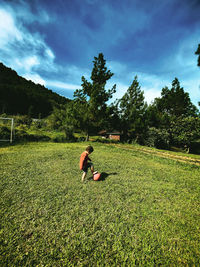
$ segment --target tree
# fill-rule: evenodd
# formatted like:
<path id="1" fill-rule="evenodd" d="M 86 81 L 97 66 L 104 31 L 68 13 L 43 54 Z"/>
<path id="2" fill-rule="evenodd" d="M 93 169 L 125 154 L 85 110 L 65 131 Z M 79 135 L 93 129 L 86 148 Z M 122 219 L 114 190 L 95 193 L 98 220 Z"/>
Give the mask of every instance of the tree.
<path id="1" fill-rule="evenodd" d="M 75 114 L 75 107 L 73 101 L 71 101 L 65 105 L 60 105 L 59 107 L 55 107 L 51 115 L 47 118 L 47 122 L 48 128 L 55 130 L 60 130 L 64 132 L 66 136 L 66 140 L 73 140 L 73 132 L 77 125 L 77 120 Z"/>
<path id="2" fill-rule="evenodd" d="M 147 111 L 147 123 L 150 128 L 153 127 L 158 129 L 158 128 L 162 129 L 165 128 L 166 125 L 168 125 L 169 118 L 168 115 L 158 110 L 157 104 L 154 100 L 154 102 L 149 105 L 148 104 Z"/>
<path id="3" fill-rule="evenodd" d="M 179 120 L 173 121 L 170 126 L 171 128 L 171 132 L 174 144 L 175 145 L 185 149 L 189 154 L 192 143 L 200 138 L 200 118 L 196 117 L 181 117 L 183 118 L 179 118 Z"/>
<path id="4" fill-rule="evenodd" d="M 199 44 L 196 52 L 195 53 L 197 56 L 198 54 L 198 63 L 197 64 L 200 68 L 200 44 Z"/>
<path id="5" fill-rule="evenodd" d="M 131 85 L 128 89 L 126 93 L 124 95 L 119 101 L 120 115 L 122 122 L 122 127 L 125 135 L 131 139 L 135 138 L 138 139 L 139 135 L 144 131 L 145 127 L 145 113 L 147 108 L 147 104 L 144 101 L 144 92 L 142 91 L 136 76 L 135 77 Z"/>
<path id="6" fill-rule="evenodd" d="M 197 67 L 198 65 L 200 68 L 200 44 L 199 44 L 196 52 L 194 53 L 197 55 L 198 55 Z M 198 102 L 199 107 L 200 106 L 200 102 Z"/>
<path id="7" fill-rule="evenodd" d="M 101 52 L 98 57 L 94 57 L 94 64 L 90 79 L 92 80 L 87 82 L 86 78 L 82 75 L 82 89 L 76 90 L 74 94 L 75 100 L 80 106 L 80 110 L 83 112 L 80 118 L 81 122 L 82 130 L 86 132 L 88 139 L 91 132 L 95 131 L 103 126 L 104 121 L 106 117 L 106 112 L 107 106 L 106 102 L 112 97 L 112 94 L 116 92 L 116 84 L 110 89 L 106 90 L 105 86 L 107 82 L 113 75 L 110 70 L 107 69 L 106 64 L 106 60 Z"/>
<path id="8" fill-rule="evenodd" d="M 161 98 L 157 98 L 155 99 L 155 103 L 159 111 L 168 115 L 169 116 L 173 116 L 177 117 L 182 116 L 188 117 L 186 116 L 197 116 L 198 110 L 195 105 L 193 105 L 191 101 L 188 93 L 184 91 L 184 90 L 181 86 L 180 88 L 180 83 L 178 79 L 176 77 L 172 82 L 172 86 L 170 90 L 168 87 L 164 87 L 162 90 L 161 94 Z"/>
<path id="9" fill-rule="evenodd" d="M 121 132 L 122 131 L 121 126 L 121 122 L 119 114 L 119 110 L 118 107 L 117 102 L 113 102 L 115 103 L 111 103 L 107 108 L 106 114 L 105 125 L 104 129 L 106 129 L 112 132 L 112 131 L 116 131 L 116 130 Z"/>

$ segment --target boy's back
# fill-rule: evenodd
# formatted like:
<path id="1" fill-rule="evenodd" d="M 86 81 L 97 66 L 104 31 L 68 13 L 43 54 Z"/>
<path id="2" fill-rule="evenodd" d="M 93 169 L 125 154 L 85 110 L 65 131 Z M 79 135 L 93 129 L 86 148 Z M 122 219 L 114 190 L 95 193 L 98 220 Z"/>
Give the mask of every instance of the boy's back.
<path id="1" fill-rule="evenodd" d="M 83 168 L 87 163 L 88 159 L 88 155 L 87 151 L 85 151 L 81 154 L 80 159 L 80 170 L 84 169 Z"/>

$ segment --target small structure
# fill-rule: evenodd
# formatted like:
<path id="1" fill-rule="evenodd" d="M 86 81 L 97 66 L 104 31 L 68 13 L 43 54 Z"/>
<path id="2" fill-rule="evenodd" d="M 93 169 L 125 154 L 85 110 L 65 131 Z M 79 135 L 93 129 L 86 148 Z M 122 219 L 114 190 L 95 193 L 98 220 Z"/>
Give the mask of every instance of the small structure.
<path id="1" fill-rule="evenodd" d="M 100 135 L 103 137 L 101 138 L 106 138 L 112 140 L 120 141 L 120 139 L 121 133 L 118 131 L 107 132 L 106 130 L 103 130 L 99 132 L 99 136 Z"/>
<path id="2" fill-rule="evenodd" d="M 114 132 L 108 133 L 108 138 L 112 140 L 120 141 L 120 139 L 121 133 L 116 131 Z"/>

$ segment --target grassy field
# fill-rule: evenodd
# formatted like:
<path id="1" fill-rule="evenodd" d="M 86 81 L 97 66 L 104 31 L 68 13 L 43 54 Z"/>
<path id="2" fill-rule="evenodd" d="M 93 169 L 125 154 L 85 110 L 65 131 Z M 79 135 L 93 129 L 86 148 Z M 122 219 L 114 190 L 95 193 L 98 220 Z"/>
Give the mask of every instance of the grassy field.
<path id="1" fill-rule="evenodd" d="M 134 150 L 129 150 L 116 146 L 93 143 L 94 151 L 91 156 L 97 170 L 102 172 L 103 180 L 98 182 L 92 181 L 90 172 L 86 183 L 81 183 L 81 173 L 79 169 L 79 159 L 81 152 L 86 148 L 86 143 L 61 144 L 53 143 L 31 143 L 0 148 L 0 190 L 1 194 L 0 203 L 0 266 L 154 266 L 200 266 L 200 167 L 191 164 L 183 163 Z"/>

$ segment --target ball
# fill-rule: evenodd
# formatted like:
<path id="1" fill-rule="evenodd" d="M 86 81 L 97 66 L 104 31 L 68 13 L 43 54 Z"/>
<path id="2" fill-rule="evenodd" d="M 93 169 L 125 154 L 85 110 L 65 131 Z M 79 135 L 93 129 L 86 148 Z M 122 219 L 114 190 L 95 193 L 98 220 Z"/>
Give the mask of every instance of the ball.
<path id="1" fill-rule="evenodd" d="M 101 174 L 97 172 L 96 171 L 93 175 L 93 179 L 94 181 L 98 181 L 100 178 Z"/>

